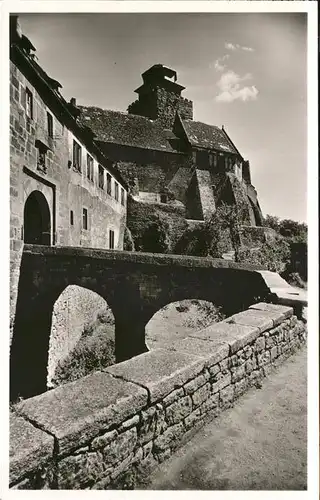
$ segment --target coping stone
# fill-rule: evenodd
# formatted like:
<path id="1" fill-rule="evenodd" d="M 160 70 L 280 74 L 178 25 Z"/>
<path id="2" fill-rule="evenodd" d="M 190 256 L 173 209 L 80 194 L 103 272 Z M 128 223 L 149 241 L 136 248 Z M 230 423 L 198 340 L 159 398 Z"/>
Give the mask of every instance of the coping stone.
<path id="1" fill-rule="evenodd" d="M 10 468 L 10 483 L 14 483 L 20 480 L 29 473 L 39 469 L 44 465 L 49 462 L 53 455 L 54 443 L 54 438 L 50 435 L 34 426 L 23 418 L 13 413 L 10 413 L 10 444 L 9 448 Z"/>
<path id="2" fill-rule="evenodd" d="M 223 321 L 218 323 L 213 324 L 208 327 L 193 334 L 192 337 L 208 340 L 211 340 L 215 342 L 226 342 L 230 347 L 229 356 L 245 345 L 255 340 L 260 335 L 260 331 L 258 327 L 239 324 L 229 323 Z"/>
<path id="3" fill-rule="evenodd" d="M 148 390 L 151 403 L 163 398 L 176 388 L 181 386 L 189 380 L 197 375 L 203 370 L 205 363 L 204 358 L 186 353 L 167 350 L 159 348 L 137 356 L 133 358 L 105 369 L 106 372 L 129 381 L 140 384 Z"/>
<path id="4" fill-rule="evenodd" d="M 178 340 L 169 345 L 166 349 L 180 352 L 184 352 L 192 354 L 203 357 L 205 360 L 205 366 L 212 366 L 228 356 L 229 354 L 229 345 L 227 342 L 223 342 L 210 339 L 205 339 L 188 336 L 188 337 Z"/>
<path id="5" fill-rule="evenodd" d="M 292 316 L 293 314 L 293 308 L 278 304 L 266 303 L 261 302 L 256 304 L 251 305 L 249 309 L 258 310 L 267 312 L 271 312 L 278 313 L 282 315 L 282 319 L 286 319 Z"/>
<path id="6" fill-rule="evenodd" d="M 17 405 L 17 412 L 31 419 L 44 429 L 55 435 L 59 444 L 59 454 L 63 455 L 85 444 L 102 430 L 106 431 L 111 425 L 120 423 L 140 410 L 147 404 L 148 395 L 146 390 L 126 381 L 117 379 L 106 373 L 96 372 L 74 382 L 68 383 L 22 402 Z"/>
<path id="7" fill-rule="evenodd" d="M 281 314 L 273 312 L 267 311 L 263 311 L 248 309 L 248 310 L 235 314 L 228 318 L 222 321 L 225 323 L 228 323 L 240 325 L 253 326 L 259 329 L 260 333 L 272 328 L 275 324 L 277 320 L 281 323 Z"/>

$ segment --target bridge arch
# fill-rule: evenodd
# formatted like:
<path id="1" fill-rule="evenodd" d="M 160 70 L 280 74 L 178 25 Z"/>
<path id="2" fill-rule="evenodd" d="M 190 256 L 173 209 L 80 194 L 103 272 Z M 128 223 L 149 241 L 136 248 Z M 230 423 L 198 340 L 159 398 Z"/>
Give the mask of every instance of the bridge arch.
<path id="1" fill-rule="evenodd" d="M 45 196 L 42 192 L 35 190 L 29 195 L 25 203 L 24 210 L 24 242 L 26 243 L 42 245 L 51 245 L 51 216 L 49 206 Z"/>

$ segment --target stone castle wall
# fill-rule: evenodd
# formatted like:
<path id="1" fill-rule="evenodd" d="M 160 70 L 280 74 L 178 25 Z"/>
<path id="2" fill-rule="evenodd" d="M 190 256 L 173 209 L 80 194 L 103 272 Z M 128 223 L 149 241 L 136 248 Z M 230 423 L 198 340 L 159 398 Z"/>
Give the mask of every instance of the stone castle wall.
<path id="1" fill-rule="evenodd" d="M 217 416 L 251 387 L 255 385 L 301 346 L 306 341 L 306 324 L 296 318 L 291 307 L 259 303 L 240 313 L 174 343 L 167 349 L 156 349 L 20 403 L 15 407 L 10 419 L 10 486 L 14 489 L 112 489 L 130 478 L 132 485 L 142 473 L 150 471 L 169 456 L 207 421 Z"/>

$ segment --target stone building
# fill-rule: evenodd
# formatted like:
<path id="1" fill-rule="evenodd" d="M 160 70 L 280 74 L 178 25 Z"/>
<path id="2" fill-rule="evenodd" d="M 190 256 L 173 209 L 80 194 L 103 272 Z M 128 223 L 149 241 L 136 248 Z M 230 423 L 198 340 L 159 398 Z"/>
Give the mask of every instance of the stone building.
<path id="1" fill-rule="evenodd" d="M 108 159 L 105 154 L 94 140 L 91 130 L 79 124 L 77 118 L 79 113 L 73 100 L 67 103 L 58 90 L 62 87 L 60 83 L 49 77 L 38 64 L 34 46 L 22 33 L 16 15 L 10 18 L 10 207 L 11 293 L 11 321 L 13 321 L 15 308 L 20 265 L 23 243 L 30 243 L 48 245 L 79 246 L 122 249 L 126 221 L 127 185 L 112 160 Z"/>
<path id="2" fill-rule="evenodd" d="M 143 84 L 135 90 L 139 98 L 128 107 L 128 113 L 106 110 L 95 107 L 78 106 L 81 113 L 78 118 L 78 122 L 91 128 L 95 135 L 96 142 L 110 160 L 116 162 L 120 171 L 129 184 L 134 200 L 144 204 L 172 205 L 187 220 L 203 220 L 213 214 L 217 206 L 222 202 L 244 206 L 244 224 L 251 226 L 262 226 L 262 216 L 255 188 L 251 183 L 250 168 L 249 162 L 245 160 L 224 129 L 193 120 L 193 103 L 180 95 L 185 88 L 177 82 L 177 75 L 175 71 L 157 63 L 142 74 Z M 131 214 L 128 210 L 129 226 Z"/>

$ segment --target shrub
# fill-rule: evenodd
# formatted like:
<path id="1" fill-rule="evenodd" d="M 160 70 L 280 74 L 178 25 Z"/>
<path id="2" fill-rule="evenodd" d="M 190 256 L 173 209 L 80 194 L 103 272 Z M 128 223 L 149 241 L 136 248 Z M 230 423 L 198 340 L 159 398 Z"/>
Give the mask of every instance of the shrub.
<path id="1" fill-rule="evenodd" d="M 243 263 L 248 263 L 265 268 L 271 271 L 280 273 L 284 271 L 290 262 L 290 245 L 287 241 L 280 239 L 271 243 L 265 243 L 261 248 L 253 250 L 247 249 L 241 249 L 239 252 L 239 261 Z"/>

